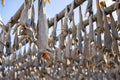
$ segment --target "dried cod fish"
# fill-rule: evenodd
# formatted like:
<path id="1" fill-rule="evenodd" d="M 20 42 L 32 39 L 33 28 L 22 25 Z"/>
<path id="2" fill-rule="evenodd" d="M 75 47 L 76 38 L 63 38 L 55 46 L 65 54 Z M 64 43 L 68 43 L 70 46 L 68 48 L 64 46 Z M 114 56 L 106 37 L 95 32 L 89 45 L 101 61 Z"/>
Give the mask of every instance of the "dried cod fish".
<path id="1" fill-rule="evenodd" d="M 81 28 L 84 32 L 84 26 L 83 19 L 82 15 L 81 6 L 79 6 L 79 25 L 78 30 L 81 30 Z M 78 34 L 79 34 L 79 33 L 78 32 Z"/>
<path id="2" fill-rule="evenodd" d="M 117 30 L 116 29 L 116 23 L 112 15 L 113 14 L 110 14 L 111 24 L 112 35 L 116 40 L 119 39 Z"/>
<path id="3" fill-rule="evenodd" d="M 34 18 L 34 10 L 33 6 L 34 8 L 33 2 L 34 4 L 34 0 L 25 0 L 24 5 L 24 9 L 23 9 L 21 14 L 20 17 L 19 22 L 18 20 L 13 33 L 16 32 L 17 28 L 21 25 L 19 24 L 24 24 L 28 26 L 29 25 L 33 27 L 34 20 L 33 22 Z M 30 18 L 32 19 L 29 19 Z"/>
<path id="4" fill-rule="evenodd" d="M 90 41 L 88 39 L 86 30 L 85 29 L 84 36 L 84 54 L 83 54 L 86 59 L 87 59 L 89 53 L 89 49 L 88 51 L 89 47 L 88 47 L 89 43 L 88 41 Z"/>
<path id="5" fill-rule="evenodd" d="M 70 9 L 70 10 L 68 14 L 68 17 L 71 23 L 72 19 L 73 21 L 72 17 L 74 14 L 73 10 L 74 8 L 74 3 L 73 1 Z"/>
<path id="6" fill-rule="evenodd" d="M 79 8 L 79 24 L 77 28 L 77 32 L 78 44 L 78 52 L 81 53 L 82 53 L 82 39 L 83 41 L 82 36 L 82 29 L 84 32 L 84 26 L 82 18 L 81 7 L 80 5 Z"/>
<path id="7" fill-rule="evenodd" d="M 37 33 L 31 28 L 30 28 L 24 24 L 20 23 L 18 24 L 22 26 L 19 28 L 21 28 L 19 32 L 20 40 L 20 41 L 24 41 L 22 40 L 27 39 L 27 42 L 28 40 L 31 44 L 32 42 L 35 43 L 37 46 L 39 42 L 38 41 L 36 37 L 37 37 Z M 18 36 L 18 35 L 17 34 L 17 36 Z M 22 42 L 22 44 L 23 44 L 23 43 Z"/>
<path id="8" fill-rule="evenodd" d="M 75 23 L 74 16 L 74 12 L 72 16 L 71 14 L 72 18 L 72 21 L 71 19 L 72 22 L 71 21 L 72 26 L 72 39 L 76 41 L 76 37 L 77 31 L 76 32 L 77 29 Z"/>
<path id="9" fill-rule="evenodd" d="M 71 45 L 70 34 L 68 34 L 68 38 L 66 42 L 66 47 L 65 56 L 68 60 L 71 56 L 71 50 L 70 52 Z"/>
<path id="10" fill-rule="evenodd" d="M 56 59 L 58 63 L 61 63 L 63 60 L 63 54 L 59 48 L 56 48 Z"/>
<path id="11" fill-rule="evenodd" d="M 114 54 L 117 54 L 118 55 L 120 51 L 119 51 L 118 47 L 118 43 L 116 39 L 113 37 L 112 38 L 112 47 Z"/>
<path id="12" fill-rule="evenodd" d="M 94 41 L 94 35 L 93 24 L 93 20 L 92 19 L 93 15 L 91 14 L 89 17 L 89 38 L 91 42 Z"/>
<path id="13" fill-rule="evenodd" d="M 45 2 L 43 0 L 39 0 L 38 3 L 38 24 L 37 28 L 38 32 L 37 30 L 38 35 L 38 39 L 40 43 L 39 46 L 39 50 L 42 51 L 43 49 L 43 51 L 47 49 L 48 47 L 48 27 L 46 15 L 45 8 Z M 44 35 L 43 36 L 43 34 L 44 34 Z"/>
<path id="14" fill-rule="evenodd" d="M 93 0 L 88 0 L 87 9 L 86 7 L 85 17 L 88 11 L 90 15 L 92 12 L 92 4 Z"/>
<path id="15" fill-rule="evenodd" d="M 103 18 L 102 12 L 99 4 L 99 0 L 96 0 L 97 12 L 97 28 L 99 28 L 99 31 L 102 32 L 103 32 L 104 28 L 103 26 L 103 22 L 102 18 Z"/>
<path id="16" fill-rule="evenodd" d="M 19 47 L 19 40 L 16 32 L 15 34 L 13 46 L 13 50 L 16 51 Z"/>
<path id="17" fill-rule="evenodd" d="M 68 8 L 66 6 L 65 11 L 65 15 L 64 13 L 65 17 L 63 23 L 61 19 L 61 31 L 62 29 L 61 33 L 63 33 L 64 37 L 66 37 L 68 33 Z M 63 25 L 62 26 L 62 24 L 63 24 Z"/>
<path id="18" fill-rule="evenodd" d="M 78 36 L 78 52 L 81 53 L 82 53 L 82 41 L 83 39 L 81 30 L 80 29 Z"/>
<path id="19" fill-rule="evenodd" d="M 9 25 L 8 24 L 8 28 L 9 28 L 5 38 L 6 38 L 6 44 L 5 42 L 6 47 L 6 51 L 7 55 L 10 55 L 11 53 L 11 42 L 10 31 L 11 29 Z"/>
<path id="20" fill-rule="evenodd" d="M 96 38 L 95 45 L 96 49 L 101 49 L 102 47 L 102 42 L 100 29 L 98 26 L 97 28 L 95 31 L 95 35 L 97 35 Z M 98 25 L 96 22 L 97 27 Z"/>
<path id="21" fill-rule="evenodd" d="M 64 39 L 64 36 L 62 32 L 59 36 L 59 47 L 62 51 L 65 47 L 64 42 L 65 37 Z"/>
<path id="22" fill-rule="evenodd" d="M 4 43 L 5 35 L 3 31 L 0 33 L 0 57 L 3 53 L 3 51 L 5 44 Z"/>
<path id="23" fill-rule="evenodd" d="M 2 28 L 3 32 L 5 32 L 6 34 L 7 30 L 6 26 L 0 19 L 0 27 Z"/>
<path id="24" fill-rule="evenodd" d="M 104 26 L 104 47 L 105 47 L 107 51 L 111 51 L 112 41 L 112 39 L 110 33 L 110 25 L 108 24 L 106 14 L 104 10 L 103 9 L 103 14 Z"/>
<path id="25" fill-rule="evenodd" d="M 116 3 L 115 8 L 117 8 L 116 12 L 118 17 L 117 18 L 117 25 L 116 29 L 120 30 L 120 0 L 116 0 Z"/>
<path id="26" fill-rule="evenodd" d="M 35 32 L 36 30 L 36 25 L 34 21 L 35 19 L 35 13 L 34 4 L 34 0 L 30 0 L 30 4 L 29 2 L 30 6 L 30 8 L 28 12 L 31 14 L 27 17 L 30 18 L 26 21 L 26 25 L 29 27 L 31 27 Z"/>
<path id="27" fill-rule="evenodd" d="M 52 33 L 50 37 L 51 39 L 51 46 L 54 47 L 55 47 L 56 39 L 56 35 L 57 23 L 57 14 L 54 19 L 54 24 Z"/>
<path id="28" fill-rule="evenodd" d="M 29 18 L 30 14 L 29 11 L 31 6 L 32 8 L 31 4 L 32 5 L 33 0 L 25 0 L 24 4 L 24 8 L 21 14 L 20 18 L 19 22 L 20 20 L 20 23 L 26 24 L 26 22 Z"/>

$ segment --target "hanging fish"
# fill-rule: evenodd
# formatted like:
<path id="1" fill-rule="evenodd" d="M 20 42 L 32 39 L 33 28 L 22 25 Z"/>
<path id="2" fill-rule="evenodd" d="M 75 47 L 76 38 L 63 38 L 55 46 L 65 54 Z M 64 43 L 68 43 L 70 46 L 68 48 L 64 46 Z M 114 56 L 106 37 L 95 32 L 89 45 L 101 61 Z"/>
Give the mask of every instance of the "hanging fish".
<path id="1" fill-rule="evenodd" d="M 66 41 L 66 47 L 65 56 L 68 60 L 71 56 L 71 50 L 70 52 L 71 45 L 70 34 L 68 34 L 68 39 Z"/>
<path id="2" fill-rule="evenodd" d="M 88 0 L 87 9 L 86 7 L 85 17 L 88 11 L 90 15 L 92 12 L 92 4 L 93 0 Z"/>
<path id="3" fill-rule="evenodd" d="M 118 17 L 117 18 L 117 25 L 116 30 L 117 28 L 119 32 L 120 28 L 120 0 L 116 0 L 116 4 L 115 7 L 117 8 L 116 12 Z"/>
<path id="4" fill-rule="evenodd" d="M 5 35 L 2 29 L 2 32 L 0 34 L 0 55 L 4 54 L 3 53 L 5 44 L 4 43 Z"/>
<path id="5" fill-rule="evenodd" d="M 24 0 L 24 7 L 21 14 L 19 21 L 21 23 L 25 24 L 28 19 L 28 16 L 30 16 L 30 12 L 29 14 L 28 12 L 30 8 L 30 4 L 31 6 L 30 1 L 31 0 Z"/>
<path id="6" fill-rule="evenodd" d="M 97 55 L 97 51 L 95 47 L 95 41 L 94 44 L 91 45 L 92 53 L 95 57 Z"/>
<path id="7" fill-rule="evenodd" d="M 63 60 L 63 54 L 59 48 L 56 48 L 56 59 L 58 62 L 62 62 Z"/>
<path id="8" fill-rule="evenodd" d="M 15 34 L 13 46 L 13 50 L 16 51 L 19 47 L 19 42 L 18 37 L 16 32 Z"/>
<path id="9" fill-rule="evenodd" d="M 72 2 L 70 9 L 70 11 L 68 13 L 68 17 L 71 23 L 72 20 L 72 16 L 74 15 L 73 8 L 74 10 L 74 2 Z"/>
<path id="10" fill-rule="evenodd" d="M 89 48 L 88 45 L 89 45 L 88 40 L 87 33 L 85 29 L 84 36 L 84 57 L 87 58 L 89 53 L 89 49 L 88 51 Z"/>
<path id="11" fill-rule="evenodd" d="M 64 36 L 65 38 L 67 36 L 68 32 L 68 8 L 66 6 L 65 11 L 65 15 L 63 23 L 61 20 L 61 29 Z M 62 26 L 62 24 L 63 24 L 63 25 Z"/>
<path id="12" fill-rule="evenodd" d="M 26 39 L 28 41 L 31 43 L 33 43 L 31 42 L 35 43 L 37 46 L 39 43 L 36 37 L 37 37 L 37 33 L 31 28 L 22 23 L 19 23 L 19 25 L 21 25 L 19 33 L 20 39 L 21 42 Z M 16 31 L 16 33 L 17 33 L 17 32 Z M 17 36 L 18 36 L 18 35 L 17 34 Z"/>
<path id="13" fill-rule="evenodd" d="M 30 0 L 29 5 L 30 5 L 30 9 L 27 11 L 31 14 L 28 16 L 28 21 L 27 19 L 26 24 L 29 28 L 30 26 L 35 32 L 36 30 L 36 25 L 34 21 L 35 19 L 35 13 L 34 4 L 34 0 Z"/>
<path id="14" fill-rule="evenodd" d="M 78 37 L 78 52 L 81 53 L 82 53 L 82 41 L 83 41 L 81 29 L 78 34 L 79 34 Z"/>
<path id="15" fill-rule="evenodd" d="M 74 45 L 74 49 L 70 49 L 71 55 L 70 53 L 70 58 L 74 60 L 78 60 L 77 59 L 79 55 L 79 53 L 77 51 L 77 47 L 78 46 Z M 71 46 L 71 45 L 70 44 L 70 46 Z M 71 62 L 71 64 L 72 64 L 72 63 Z"/>
<path id="16" fill-rule="evenodd" d="M 38 35 L 38 41 L 40 42 L 38 47 L 39 49 L 39 51 L 45 51 L 46 49 L 50 49 L 48 46 L 48 25 L 46 16 L 46 12 L 45 9 L 46 11 L 45 2 L 43 0 L 39 0 L 38 3 L 38 24 L 37 28 L 38 32 L 37 31 Z M 43 36 L 43 34 L 44 34 L 44 35 Z"/>
<path id="17" fill-rule="evenodd" d="M 93 15 L 92 13 L 89 17 L 89 36 L 90 42 L 94 41 L 94 33 L 93 26 L 93 22 L 92 17 L 93 19 Z"/>
<path id="18" fill-rule="evenodd" d="M 3 32 L 5 32 L 6 34 L 7 30 L 6 26 L 0 19 L 0 27 L 2 28 Z"/>
<path id="19" fill-rule="evenodd" d="M 31 52 L 35 55 L 37 52 L 38 54 L 38 49 L 36 45 L 33 43 L 34 44 L 30 44 L 32 45 L 31 50 Z"/>
<path id="20" fill-rule="evenodd" d="M 76 32 L 77 29 L 75 23 L 74 17 L 74 13 L 73 12 L 72 19 L 72 23 L 71 21 L 72 27 L 72 39 L 76 41 L 76 37 L 77 31 Z"/>
<path id="21" fill-rule="evenodd" d="M 64 42 L 65 37 L 64 39 L 64 36 L 62 32 L 59 36 L 59 47 L 62 51 L 65 47 Z"/>
<path id="22" fill-rule="evenodd" d="M 112 38 L 112 47 L 114 54 L 120 55 L 119 54 L 119 52 L 117 40 L 113 37 Z"/>
<path id="23" fill-rule="evenodd" d="M 111 20 L 111 25 L 112 35 L 116 40 L 119 39 L 117 30 L 116 29 L 116 23 L 111 13 L 110 15 L 110 20 L 111 18 L 110 22 Z"/>
<path id="24" fill-rule="evenodd" d="M 34 2 L 34 0 L 26 0 L 24 1 L 24 7 L 21 13 L 20 18 L 19 18 L 19 21 L 18 20 L 13 33 L 16 32 L 17 28 L 20 27 L 21 24 L 27 25 L 28 27 L 33 25 L 31 25 L 33 21 L 32 21 L 32 19 L 28 19 L 34 17 L 34 9 L 32 8 L 33 7 L 33 2 Z M 24 29 L 23 31 L 25 31 Z M 18 29 L 21 30 L 21 29 Z M 32 9 L 33 9 L 33 10 Z M 30 12 L 31 11 L 31 12 Z"/>
<path id="25" fill-rule="evenodd" d="M 52 40 L 51 45 L 53 47 L 54 47 L 56 42 L 56 35 L 57 23 L 57 14 L 54 19 L 54 24 L 52 33 L 50 37 L 51 37 L 51 42 Z"/>
<path id="26" fill-rule="evenodd" d="M 110 33 L 110 25 L 108 24 L 106 14 L 104 10 L 103 9 L 103 14 L 104 26 L 104 45 L 106 49 L 106 50 L 111 51 L 112 41 L 112 39 Z"/>
<path id="27" fill-rule="evenodd" d="M 102 18 L 103 18 L 102 12 L 99 4 L 99 0 L 96 0 L 97 12 L 97 28 L 100 30 L 98 31 L 102 33 L 104 29 L 103 26 L 103 22 Z"/>
<path id="28" fill-rule="evenodd" d="M 81 6 L 79 6 L 79 24 L 77 28 L 77 32 L 78 44 L 78 52 L 81 53 L 82 53 L 82 39 L 83 41 L 82 36 L 82 31 L 81 33 L 82 29 L 84 32 L 84 26 L 82 18 Z"/>
<path id="29" fill-rule="evenodd" d="M 10 27 L 8 25 L 9 28 L 8 33 L 6 35 L 6 44 L 5 42 L 6 47 L 6 51 L 7 55 L 10 55 L 11 53 L 11 42 L 10 31 Z"/>
<path id="30" fill-rule="evenodd" d="M 16 60 L 16 54 L 14 52 L 12 55 L 11 63 L 13 64 Z"/>
<path id="31" fill-rule="evenodd" d="M 102 47 L 102 43 L 101 34 L 98 30 L 97 32 L 96 43 L 96 49 L 101 49 Z"/>
<path id="32" fill-rule="evenodd" d="M 84 26 L 83 19 L 82 15 L 81 6 L 79 6 L 79 25 L 78 29 L 79 31 L 82 30 L 84 31 Z M 79 34 L 79 33 L 78 32 L 78 34 Z"/>

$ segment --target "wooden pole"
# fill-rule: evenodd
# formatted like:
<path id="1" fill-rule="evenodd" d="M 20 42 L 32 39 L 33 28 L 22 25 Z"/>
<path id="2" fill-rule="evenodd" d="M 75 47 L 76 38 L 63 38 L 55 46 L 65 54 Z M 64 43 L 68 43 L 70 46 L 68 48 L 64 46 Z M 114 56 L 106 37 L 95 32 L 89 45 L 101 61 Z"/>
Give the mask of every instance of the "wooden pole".
<path id="1" fill-rule="evenodd" d="M 14 26 L 14 25 L 18 19 L 19 19 L 21 14 L 24 7 L 24 4 L 22 4 L 20 8 L 18 10 L 12 18 L 11 16 L 11 18 L 7 24 L 10 22 L 11 22 L 11 27 Z"/>

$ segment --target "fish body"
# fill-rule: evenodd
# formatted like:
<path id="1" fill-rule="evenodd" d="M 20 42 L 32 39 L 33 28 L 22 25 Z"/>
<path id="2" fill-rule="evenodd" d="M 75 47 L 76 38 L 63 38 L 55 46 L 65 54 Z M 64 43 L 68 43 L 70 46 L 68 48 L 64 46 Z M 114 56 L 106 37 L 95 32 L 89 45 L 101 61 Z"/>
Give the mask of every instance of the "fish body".
<path id="1" fill-rule="evenodd" d="M 89 17 L 89 38 L 91 42 L 94 41 L 94 34 L 93 27 L 93 23 L 92 16 L 93 18 L 92 13 Z"/>
<path id="2" fill-rule="evenodd" d="M 48 25 L 47 21 L 45 8 L 45 4 L 43 0 L 39 0 L 38 3 L 38 24 L 37 29 L 38 35 L 38 39 L 40 43 L 39 46 L 39 50 L 46 50 L 46 49 L 48 46 Z M 43 34 L 44 34 L 44 35 L 43 36 Z"/>
<path id="3" fill-rule="evenodd" d="M 97 28 L 101 28 L 99 29 L 101 33 L 102 33 L 104 29 L 103 26 L 103 19 L 102 21 L 103 18 L 102 11 L 99 5 L 99 0 L 96 0 L 97 12 Z"/>
<path id="4" fill-rule="evenodd" d="M 116 40 L 119 39 L 118 34 L 116 27 L 116 23 L 112 15 L 113 14 L 110 14 L 111 24 L 112 35 Z"/>
<path id="5" fill-rule="evenodd" d="M 92 12 L 92 4 L 93 0 L 88 0 L 88 2 L 85 14 L 86 15 L 88 11 L 90 15 Z"/>
<path id="6" fill-rule="evenodd" d="M 70 34 L 69 33 L 68 38 L 66 42 L 66 49 L 65 56 L 66 58 L 70 58 L 71 57 L 70 53 L 71 54 L 70 50 L 71 44 L 70 38 Z"/>
<path id="7" fill-rule="evenodd" d="M 103 9 L 103 14 L 104 26 L 104 44 L 105 48 L 109 51 L 111 50 L 112 43 L 112 39 L 110 33 L 110 25 L 108 24 L 106 14 L 104 10 Z"/>
<path id="8" fill-rule="evenodd" d="M 81 6 L 79 6 L 79 23 L 78 30 L 83 30 L 84 32 L 84 26 L 82 13 L 81 8 Z M 79 33 L 78 32 L 78 34 L 79 34 Z"/>
<path id="9" fill-rule="evenodd" d="M 72 15 L 72 37 L 75 41 L 76 40 L 76 36 L 77 32 L 76 30 L 77 30 L 74 19 L 74 15 Z"/>
<path id="10" fill-rule="evenodd" d="M 89 41 L 87 36 L 87 32 L 85 30 L 84 39 L 84 55 L 86 59 L 89 53 L 89 51 L 88 48 L 89 50 L 88 44 L 89 46 Z"/>

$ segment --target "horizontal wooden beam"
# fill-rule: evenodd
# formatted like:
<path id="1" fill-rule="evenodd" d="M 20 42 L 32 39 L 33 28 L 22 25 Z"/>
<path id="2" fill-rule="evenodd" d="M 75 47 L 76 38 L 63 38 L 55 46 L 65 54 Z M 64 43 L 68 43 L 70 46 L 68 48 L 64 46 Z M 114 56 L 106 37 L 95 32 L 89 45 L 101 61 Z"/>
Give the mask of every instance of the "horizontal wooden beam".
<path id="1" fill-rule="evenodd" d="M 21 14 L 24 7 L 24 4 L 22 4 L 20 8 L 18 10 L 13 17 L 12 16 L 8 23 L 6 24 L 7 26 L 9 22 L 11 23 L 11 27 L 15 25 L 13 24 L 17 23 L 15 22 L 19 20 L 17 19 L 19 19 Z"/>

